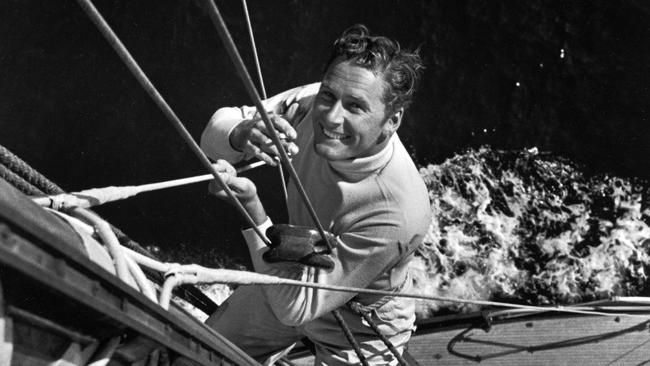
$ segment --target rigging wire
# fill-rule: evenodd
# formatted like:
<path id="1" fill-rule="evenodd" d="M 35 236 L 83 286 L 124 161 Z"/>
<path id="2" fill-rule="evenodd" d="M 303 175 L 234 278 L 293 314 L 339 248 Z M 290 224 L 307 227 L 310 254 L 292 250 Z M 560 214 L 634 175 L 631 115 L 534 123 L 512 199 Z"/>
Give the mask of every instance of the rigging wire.
<path id="1" fill-rule="evenodd" d="M 134 256 L 135 261 L 144 266 L 154 266 L 159 270 L 167 270 L 166 275 L 168 279 L 175 277 L 174 282 L 178 284 L 211 284 L 216 283 L 227 284 L 269 286 L 292 286 L 351 293 L 386 296 L 422 300 L 500 307 L 525 310 L 536 312 L 553 312 L 614 317 L 619 316 L 649 318 L 650 315 L 641 315 L 617 312 L 613 313 L 589 310 L 573 306 L 540 306 L 484 300 L 465 299 L 416 293 L 404 293 L 382 290 L 299 281 L 260 273 L 245 271 L 225 269 L 212 269 L 197 265 L 185 265 L 152 263 L 152 259 L 145 262 L 140 262 L 140 256 Z M 642 298 L 648 303 L 647 298 Z"/>
<path id="2" fill-rule="evenodd" d="M 260 97 L 246 68 L 234 42 L 228 30 L 224 20 L 213 0 L 207 0 L 207 10 L 210 17 L 217 30 L 222 41 L 225 46 L 242 81 L 249 95 L 253 101 L 267 129 L 270 133 L 273 142 L 280 154 L 280 158 L 287 169 L 315 225 L 327 247 L 325 254 L 331 253 L 332 247 L 328 240 L 324 229 L 299 179 L 295 170 L 291 164 L 287 153 L 283 147 L 279 137 L 267 113 Z"/>
<path id="3" fill-rule="evenodd" d="M 135 186 L 111 186 L 99 188 L 94 188 L 76 192 L 45 196 L 33 197 L 32 201 L 41 206 L 51 208 L 58 210 L 74 207 L 82 207 L 87 208 L 130 198 L 142 193 L 202 182 L 215 179 L 212 174 L 206 174 L 197 176 L 152 183 Z M 267 164 L 263 161 L 258 161 L 236 169 L 237 174 L 243 172 L 265 164 Z"/>
<path id="4" fill-rule="evenodd" d="M 266 91 L 259 59 L 256 44 L 249 13 L 246 0 L 242 0 L 242 4 L 244 9 L 244 13 L 249 36 L 252 48 L 253 56 L 257 74 L 261 93 L 264 100 L 268 98 Z M 285 202 L 286 207 L 288 203 L 288 195 L 286 183 L 281 162 L 277 165 L 281 183 L 282 189 Z"/>
<path id="5" fill-rule="evenodd" d="M 249 11 L 248 9 L 246 0 L 242 0 L 242 3 L 249 36 L 252 48 L 253 55 L 259 82 L 260 89 L 263 99 L 267 99 L 267 95 L 263 78 L 260 64 L 257 51 L 256 44 L 252 28 Z"/>
<path id="6" fill-rule="evenodd" d="M 270 244 L 268 240 L 255 223 L 252 218 L 227 185 L 213 166 L 207 157 L 180 120 L 140 67 L 132 56 L 90 0 L 77 0 L 77 2 L 106 39 L 137 80 L 162 111 L 193 152 L 199 159 L 206 169 L 210 172 L 244 218 L 266 245 Z"/>
<path id="7" fill-rule="evenodd" d="M 326 247 L 326 253 L 331 253 L 332 247 L 325 232 L 305 191 L 285 151 L 280 142 L 278 135 L 267 114 L 241 58 L 215 3 L 214 0 L 208 0 L 209 6 L 209 14 L 218 31 L 220 36 L 228 51 L 242 80 L 255 103 L 259 113 L 271 135 L 273 141 L 280 155 L 281 160 L 287 167 L 301 196 L 303 201 L 309 212 L 313 221 L 317 228 Z M 364 366 L 368 366 L 368 363 L 351 331 L 342 316 L 339 310 L 335 309 L 332 313 L 361 362 Z M 257 70 L 261 88 L 265 100 L 266 94 L 259 61 L 256 50 L 254 38 L 247 7 L 246 0 L 242 0 L 245 12 L 248 29 L 251 40 Z M 283 164 L 278 164 L 285 200 L 285 204 L 288 204 L 288 198 L 284 176 L 281 166 Z M 409 366 L 403 360 L 400 355 L 391 344 L 389 348 L 395 355 L 402 365 Z"/>

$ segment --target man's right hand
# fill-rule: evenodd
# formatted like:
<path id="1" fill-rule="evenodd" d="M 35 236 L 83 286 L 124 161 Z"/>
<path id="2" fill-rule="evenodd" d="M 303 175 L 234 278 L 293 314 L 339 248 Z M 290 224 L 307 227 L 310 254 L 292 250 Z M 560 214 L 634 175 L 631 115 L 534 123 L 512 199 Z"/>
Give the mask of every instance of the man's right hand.
<path id="1" fill-rule="evenodd" d="M 280 155 L 270 136 L 271 132 L 267 130 L 266 125 L 257 113 L 254 118 L 240 122 L 231 132 L 229 138 L 232 147 L 249 155 L 254 156 L 270 165 L 276 166 L 276 161 L 274 157 Z M 297 137 L 297 133 L 288 121 L 281 117 L 274 114 L 269 114 L 269 117 L 274 125 L 276 132 L 280 135 L 283 147 L 290 156 L 298 154 L 298 146 L 293 142 Z"/>

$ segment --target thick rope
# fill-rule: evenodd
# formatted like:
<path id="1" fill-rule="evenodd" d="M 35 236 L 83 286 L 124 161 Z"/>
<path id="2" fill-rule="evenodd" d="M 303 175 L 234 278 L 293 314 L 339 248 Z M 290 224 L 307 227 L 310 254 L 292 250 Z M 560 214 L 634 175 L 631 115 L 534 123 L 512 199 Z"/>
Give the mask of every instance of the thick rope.
<path id="1" fill-rule="evenodd" d="M 253 54 L 254 61 L 259 82 L 260 89 L 263 99 L 266 100 L 267 96 L 266 90 L 259 59 L 254 35 L 251 22 L 246 0 L 242 0 L 242 4 L 244 9 L 244 13 L 250 41 Z M 284 200 L 285 200 L 285 207 L 288 203 L 288 194 L 282 164 L 277 164 L 278 172 L 280 177 Z"/>
<path id="2" fill-rule="evenodd" d="M 48 195 L 65 194 L 64 190 L 44 176 L 21 159 L 7 149 L 0 145 L 0 161 L 3 161 L 0 165 L 0 175 L 22 192 L 28 195 Z M 142 254 L 152 256 L 151 254 L 136 242 L 132 240 L 116 227 L 111 226 L 121 244 Z M 5 178 L 5 173 L 9 179 Z"/>
<path id="3" fill-rule="evenodd" d="M 46 194 L 56 194 L 65 192 L 60 187 L 46 178 L 6 148 L 0 145 L 0 163 L 5 166 L 35 187 L 43 191 L 39 194 L 45 193 Z"/>
<path id="4" fill-rule="evenodd" d="M 7 181 L 22 192 L 28 195 L 60 194 L 65 192 L 58 186 L 7 149 L 0 145 L 0 161 L 4 164 L 0 164 L 0 176 L 5 177 L 10 177 Z M 218 305 L 202 292 L 198 289 L 190 285 L 186 285 L 176 289 L 176 294 L 185 299 L 197 308 L 209 315 L 216 311 Z M 115 234 L 120 244 L 132 251 L 144 257 L 154 258 L 155 256 L 145 249 L 138 243 L 132 240 L 118 228 L 111 225 L 111 229 Z M 163 284 L 164 279 L 159 272 L 147 269 L 146 274 L 153 281 L 159 284 Z"/>
<path id="5" fill-rule="evenodd" d="M 326 233 L 299 179 L 295 170 L 291 164 L 287 153 L 283 147 L 277 132 L 267 114 L 261 99 L 246 68 L 223 19 L 216 5 L 213 0 L 207 0 L 207 11 L 220 36 L 249 95 L 253 101 L 267 129 L 274 144 L 279 151 L 282 162 L 288 170 L 301 197 L 315 225 L 327 247 L 326 253 L 330 253 L 332 249 L 331 243 L 328 242 Z"/>
<path id="6" fill-rule="evenodd" d="M 205 168 L 210 172 L 240 213 L 257 234 L 264 243 L 270 244 L 268 240 L 259 229 L 249 214 L 228 186 L 223 180 L 216 169 L 185 127 L 178 117 L 152 83 L 123 44 L 98 11 L 94 6 L 90 0 L 76 0 L 84 11 L 113 48 L 132 74 L 158 106 Z"/>
<path id="7" fill-rule="evenodd" d="M 36 187 L 19 175 L 15 173 L 9 168 L 4 165 L 0 164 L 0 177 L 25 194 L 34 196 L 39 195 L 44 195 L 43 191 Z"/>

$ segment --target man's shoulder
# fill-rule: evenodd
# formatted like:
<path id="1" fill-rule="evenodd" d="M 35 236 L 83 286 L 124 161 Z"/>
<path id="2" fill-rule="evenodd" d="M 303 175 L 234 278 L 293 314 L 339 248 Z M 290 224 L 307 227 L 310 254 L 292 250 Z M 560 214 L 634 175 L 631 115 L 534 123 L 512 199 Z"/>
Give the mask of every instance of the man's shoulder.
<path id="1" fill-rule="evenodd" d="M 317 94 L 320 87 L 321 82 L 317 82 L 308 84 L 290 89 L 276 95 L 267 100 L 269 104 L 281 104 L 285 110 L 292 105 L 297 103 L 302 105 L 307 103 L 312 100 L 315 95 Z"/>
<path id="2" fill-rule="evenodd" d="M 295 100 L 301 100 L 307 98 L 311 98 L 315 96 L 318 92 L 320 88 L 321 82 L 317 82 L 305 85 L 292 89 L 296 91 L 295 98 Z"/>
<path id="3" fill-rule="evenodd" d="M 377 177 L 386 191 L 390 192 L 391 197 L 394 203 L 407 213 L 412 212 L 414 213 L 428 210 L 429 205 L 428 190 L 416 166 L 408 152 L 399 139 L 395 138 L 393 156 L 387 165 Z"/>
<path id="4" fill-rule="evenodd" d="M 283 109 L 280 113 L 284 115 L 285 117 L 294 127 L 299 125 L 302 120 L 308 114 L 312 107 L 316 96 L 320 87 L 320 82 L 318 82 L 291 89 L 288 93 L 283 106 Z"/>

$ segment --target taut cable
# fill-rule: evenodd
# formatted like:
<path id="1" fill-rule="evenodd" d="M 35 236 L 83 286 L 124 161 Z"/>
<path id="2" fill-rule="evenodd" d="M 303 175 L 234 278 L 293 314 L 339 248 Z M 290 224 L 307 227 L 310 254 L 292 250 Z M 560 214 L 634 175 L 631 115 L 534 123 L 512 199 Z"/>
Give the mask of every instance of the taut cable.
<path id="1" fill-rule="evenodd" d="M 210 172 L 232 201 L 235 206 L 264 243 L 270 244 L 249 214 L 217 172 L 208 158 L 187 130 L 183 124 L 149 79 L 123 44 L 95 7 L 90 0 L 76 0 L 84 11 L 110 44 L 137 80 L 162 111 L 193 152 L 199 159 L 206 169 Z"/>
<path id="2" fill-rule="evenodd" d="M 158 264 L 160 269 L 168 268 L 167 277 L 177 277 L 178 284 L 210 284 L 215 283 L 245 285 L 274 286 L 292 286 L 351 293 L 398 297 L 434 301 L 470 304 L 485 306 L 503 307 L 526 310 L 537 312 L 553 312 L 614 317 L 619 316 L 631 317 L 650 318 L 650 314 L 644 315 L 621 313 L 609 313 L 564 306 L 551 306 L 547 307 L 521 304 L 516 304 L 485 300 L 476 300 L 419 294 L 420 293 L 404 293 L 389 291 L 318 283 L 306 282 L 253 272 L 224 269 L 212 269 L 197 265 L 178 265 L 168 264 L 169 268 Z M 148 266 L 147 262 L 140 265 Z M 140 259 L 133 257 L 137 262 Z"/>
<path id="3" fill-rule="evenodd" d="M 257 74 L 259 82 L 260 89 L 263 99 L 267 100 L 267 95 L 263 78 L 255 40 L 251 22 L 246 0 L 242 0 L 242 4 L 244 9 L 245 18 L 248 29 L 249 36 L 252 48 L 253 56 Z M 284 199 L 285 199 L 285 207 L 288 201 L 288 196 L 286 184 L 282 164 L 278 164 L 278 170 L 280 177 Z"/>
<path id="4" fill-rule="evenodd" d="M 253 32 L 248 9 L 246 0 L 242 0 L 249 35 L 261 91 L 264 99 L 267 99 L 261 68 L 258 56 Z M 368 363 L 352 333 L 338 309 L 331 312 L 336 319 L 349 342 L 352 346 L 357 354 L 361 362 L 364 366 L 368 366 Z M 306 195 L 302 193 L 304 190 L 299 179 L 295 176 L 295 184 L 299 189 L 312 216 L 326 245 L 327 251 L 331 253 L 331 246 L 327 239 L 321 224 L 315 214 L 312 214 L 313 209 Z M 288 195 L 287 188 L 283 171 L 282 164 L 278 164 L 278 171 L 280 176 L 284 199 L 285 199 L 285 206 L 288 210 Z M 288 159 L 284 162 L 290 166 L 290 171 L 294 171 Z M 284 152 L 283 148 L 276 144 L 276 147 Z M 259 110 L 260 115 L 266 114 Z M 400 360 L 400 355 L 396 353 L 396 355 Z M 395 349 L 391 344 L 389 348 Z M 275 129 L 271 133 L 275 135 Z"/>
<path id="5" fill-rule="evenodd" d="M 213 174 L 206 174 L 197 176 L 134 186 L 113 186 L 89 189 L 77 192 L 68 193 L 32 198 L 35 203 L 41 206 L 60 210 L 75 207 L 80 207 L 87 208 L 96 206 L 133 197 L 141 193 L 154 191 L 206 181 L 214 179 Z M 258 161 L 237 169 L 237 174 L 265 164 L 265 161 Z"/>
<path id="6" fill-rule="evenodd" d="M 249 13 L 246 0 L 242 0 L 242 4 L 244 9 L 244 13 L 251 45 L 258 78 L 260 89 L 263 99 L 267 99 L 267 95 L 263 78 L 260 64 L 256 47 L 256 44 L 253 32 Z"/>
<path id="7" fill-rule="evenodd" d="M 332 248 L 328 240 L 324 229 L 294 169 L 275 129 L 265 110 L 265 108 L 259 95 L 247 70 L 222 17 L 216 5 L 213 0 L 207 0 L 207 10 L 210 17 L 218 32 L 249 95 L 253 101 L 267 129 L 274 144 L 279 151 L 282 162 L 288 170 L 315 225 L 327 247 L 327 253 L 330 253 Z"/>

